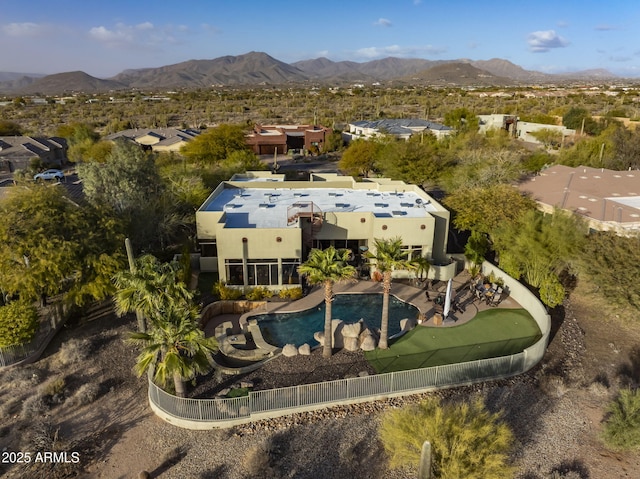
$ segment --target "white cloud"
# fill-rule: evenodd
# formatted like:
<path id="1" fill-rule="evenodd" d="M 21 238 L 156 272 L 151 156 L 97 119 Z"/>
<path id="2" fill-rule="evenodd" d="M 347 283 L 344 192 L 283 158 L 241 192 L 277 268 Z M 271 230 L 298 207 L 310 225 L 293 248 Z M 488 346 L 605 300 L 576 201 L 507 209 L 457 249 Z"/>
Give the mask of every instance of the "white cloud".
<path id="1" fill-rule="evenodd" d="M 133 41 L 133 37 L 131 33 L 131 28 L 126 28 L 123 24 L 118 24 L 114 30 L 110 30 L 103 26 L 95 27 L 91 28 L 89 32 L 90 36 L 96 40 L 107 44 L 111 46 L 114 46 L 131 43 Z"/>
<path id="2" fill-rule="evenodd" d="M 380 18 L 375 22 L 372 24 L 375 26 L 390 27 L 392 26 L 392 22 L 388 19 L 384 18 Z"/>
<path id="3" fill-rule="evenodd" d="M 155 27 L 154 26 L 151 22 L 144 22 L 137 25 L 136 24 L 136 29 L 141 30 L 151 30 Z"/>
<path id="4" fill-rule="evenodd" d="M 527 41 L 529 48 L 533 52 L 546 52 L 554 48 L 560 48 L 568 46 L 569 42 L 565 39 L 557 34 L 554 30 L 549 30 L 545 31 L 537 31 L 529 34 Z"/>
<path id="5" fill-rule="evenodd" d="M 409 46 L 389 45 L 391 46 L 379 47 L 367 47 L 356 50 L 353 54 L 356 58 L 373 59 L 387 56 L 406 57 L 413 57 L 426 54 L 437 55 L 445 52 L 447 48 L 435 47 L 430 45 L 422 46 Z"/>
<path id="6" fill-rule="evenodd" d="M 10 36 L 19 37 L 30 37 L 37 36 L 43 33 L 47 30 L 46 26 L 30 22 L 23 23 L 13 23 L 7 24 L 2 26 L 2 31 L 6 34 Z"/>
<path id="7" fill-rule="evenodd" d="M 181 34 L 188 33 L 188 29 L 182 25 L 179 26 L 167 25 L 159 27 L 148 21 L 133 25 L 118 23 L 112 27 L 108 27 L 103 25 L 94 27 L 89 30 L 89 36 L 94 40 L 104 44 L 110 48 L 160 49 L 167 44 L 172 44 L 181 43 L 175 34 Z"/>

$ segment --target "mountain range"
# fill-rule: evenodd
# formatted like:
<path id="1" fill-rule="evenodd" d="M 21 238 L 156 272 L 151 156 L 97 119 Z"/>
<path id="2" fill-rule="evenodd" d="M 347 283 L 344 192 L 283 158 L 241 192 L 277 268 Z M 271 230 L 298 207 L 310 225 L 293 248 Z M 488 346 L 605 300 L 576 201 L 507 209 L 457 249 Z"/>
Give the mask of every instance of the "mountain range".
<path id="1" fill-rule="evenodd" d="M 617 77 L 606 70 L 591 70 L 560 75 L 529 71 L 504 59 L 481 60 L 477 61 L 467 59 L 447 60 L 408 59 L 391 57 L 367 62 L 333 61 L 326 58 L 320 58 L 287 64 L 261 52 L 252 52 L 236 56 L 225 56 L 209 60 L 192 60 L 155 68 L 128 69 L 109 79 L 98 79 L 81 71 L 60 73 L 47 76 L 0 72 L 0 92 L 7 94 L 57 94 L 74 92 L 95 93 L 114 90 L 137 89 L 150 90 L 207 88 L 216 85 L 233 86 L 303 84 L 334 84 L 390 82 L 406 84 L 441 86 L 512 86 L 543 83 L 554 83 L 573 80 L 586 81 L 613 79 Z"/>

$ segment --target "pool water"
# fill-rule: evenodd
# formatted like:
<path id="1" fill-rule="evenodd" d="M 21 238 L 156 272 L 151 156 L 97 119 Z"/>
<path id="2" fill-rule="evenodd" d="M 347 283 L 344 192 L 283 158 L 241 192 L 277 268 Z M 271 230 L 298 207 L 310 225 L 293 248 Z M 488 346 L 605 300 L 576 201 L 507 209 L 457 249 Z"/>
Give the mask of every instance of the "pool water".
<path id="1" fill-rule="evenodd" d="M 291 313 L 277 313 L 256 315 L 251 318 L 257 320 L 265 341 L 279 347 L 289 344 L 301 345 L 306 343 L 313 347 L 319 344 L 312 336 L 317 331 L 324 331 L 325 306 L 324 302 L 319 306 L 306 311 Z M 368 328 L 380 328 L 383 294 L 337 294 L 332 304 L 332 319 L 340 319 L 346 323 L 354 323 L 363 318 Z M 416 318 L 419 312 L 417 308 L 390 295 L 389 310 L 389 337 L 400 332 L 400 320 L 406 318 Z"/>

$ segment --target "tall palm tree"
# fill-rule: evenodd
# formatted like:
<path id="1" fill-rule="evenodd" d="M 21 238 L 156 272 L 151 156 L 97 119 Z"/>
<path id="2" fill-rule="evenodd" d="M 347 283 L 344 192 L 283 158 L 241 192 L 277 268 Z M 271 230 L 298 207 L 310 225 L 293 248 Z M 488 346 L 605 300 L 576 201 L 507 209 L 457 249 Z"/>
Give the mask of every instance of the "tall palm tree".
<path id="1" fill-rule="evenodd" d="M 332 246 L 324 250 L 316 249 L 312 249 L 309 254 L 307 261 L 300 265 L 298 269 L 300 273 L 305 275 L 310 284 L 323 284 L 325 296 L 325 315 L 324 336 L 323 357 L 330 357 L 332 353 L 333 343 L 331 320 L 332 320 L 332 311 L 331 306 L 333 299 L 333 287 L 334 283 L 346 281 L 354 278 L 356 274 L 355 267 L 347 264 L 348 259 L 350 254 L 350 250 L 337 250 Z"/>
<path id="2" fill-rule="evenodd" d="M 158 311 L 163 311 L 172 305 L 176 304 L 184 306 L 192 305 L 193 294 L 180 278 L 180 271 L 181 267 L 177 262 L 167 263 L 162 263 L 152 255 L 144 255 L 135 260 L 136 269 L 133 273 L 127 270 L 118 273 L 112 278 L 117 290 L 114 296 L 116 314 L 120 315 L 139 310 L 146 319 L 153 320 Z M 143 333 L 147 328 L 140 328 Z"/>
<path id="3" fill-rule="evenodd" d="M 382 284 L 383 288 L 383 301 L 381 323 L 381 329 L 379 345 L 380 349 L 388 349 L 388 343 L 389 298 L 391 289 L 392 277 L 393 270 L 413 270 L 417 268 L 416 263 L 408 258 L 408 252 L 402 249 L 402 239 L 398 237 L 391 239 L 374 239 L 375 253 L 367 252 L 366 256 L 374 262 L 377 270 L 382 274 L 383 280 Z"/>
<path id="4" fill-rule="evenodd" d="M 198 374 L 204 374 L 211 370 L 213 363 L 212 355 L 217 349 L 217 343 L 214 337 L 206 338 L 204 332 L 199 326 L 193 309 L 178 305 L 170 305 L 162 312 L 157 312 L 153 320 L 153 326 L 147 333 L 137 332 L 131 334 L 129 339 L 132 343 L 144 346 L 138 358 L 135 370 L 139 376 L 145 373 L 148 369 L 153 368 L 154 374 L 154 382 L 162 387 L 166 386 L 169 380 L 173 379 L 177 397 L 185 397 L 186 390 L 184 381 L 192 379 Z"/>

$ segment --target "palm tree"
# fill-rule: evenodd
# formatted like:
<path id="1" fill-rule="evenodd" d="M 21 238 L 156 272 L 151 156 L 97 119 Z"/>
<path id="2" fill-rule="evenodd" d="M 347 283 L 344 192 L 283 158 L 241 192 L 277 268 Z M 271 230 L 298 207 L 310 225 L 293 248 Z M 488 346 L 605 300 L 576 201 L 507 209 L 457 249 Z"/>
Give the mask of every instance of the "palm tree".
<path id="1" fill-rule="evenodd" d="M 145 255 L 136 259 L 134 272 L 122 271 L 116 274 L 113 279 L 116 289 L 114 297 L 116 313 L 120 316 L 127 313 L 139 310 L 144 317 L 151 320 L 157 316 L 157 312 L 166 310 L 170 305 L 176 304 L 184 306 L 192 305 L 193 295 L 185 283 L 180 280 L 180 273 L 181 267 L 177 262 L 167 263 L 162 263 L 152 255 Z M 139 327 L 143 333 L 147 328 Z"/>
<path id="2" fill-rule="evenodd" d="M 333 284 L 339 282 L 346 281 L 354 278 L 356 273 L 355 267 L 347 264 L 348 259 L 350 254 L 350 250 L 337 250 L 331 246 L 324 250 L 316 249 L 312 249 L 309 254 L 307 261 L 298 267 L 299 273 L 304 274 L 310 284 L 323 284 L 325 295 L 325 317 L 324 338 L 323 357 L 330 357 L 332 353 L 333 342 L 332 327 L 331 323 L 332 317 L 331 306 L 333 299 Z"/>
<path id="3" fill-rule="evenodd" d="M 381 323 L 381 329 L 379 345 L 381 349 L 388 349 L 388 327 L 389 305 L 389 297 L 391 289 L 392 277 L 393 270 L 413 270 L 417 267 L 414 261 L 409 260 L 407 257 L 408 252 L 402 249 L 402 240 L 399 236 L 393 239 L 374 239 L 375 253 L 367 252 L 366 256 L 375 262 L 376 269 L 382 274 L 383 280 L 383 301 Z"/>
<path id="4" fill-rule="evenodd" d="M 153 381 L 162 387 L 166 386 L 171 378 L 174 382 L 175 390 L 177 397 L 185 397 L 185 381 L 192 379 L 198 374 L 205 374 L 210 370 L 213 364 L 212 354 L 217 350 L 217 343 L 214 337 L 206 338 L 204 332 L 199 326 L 192 308 L 170 304 L 163 312 L 157 312 L 153 320 L 153 326 L 147 333 L 137 332 L 131 334 L 129 339 L 132 343 L 144 346 L 138 358 L 135 370 L 139 377 L 152 367 L 154 372 Z"/>

